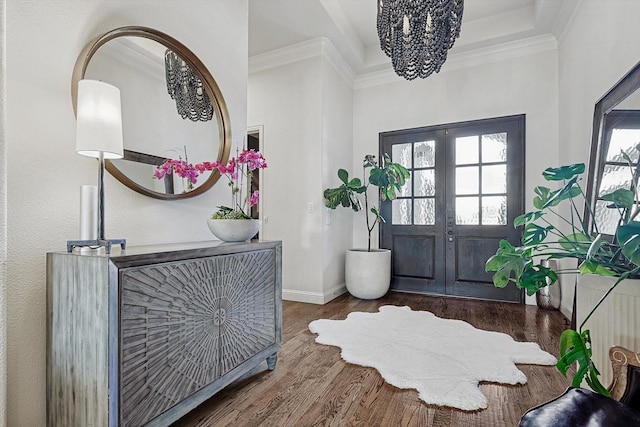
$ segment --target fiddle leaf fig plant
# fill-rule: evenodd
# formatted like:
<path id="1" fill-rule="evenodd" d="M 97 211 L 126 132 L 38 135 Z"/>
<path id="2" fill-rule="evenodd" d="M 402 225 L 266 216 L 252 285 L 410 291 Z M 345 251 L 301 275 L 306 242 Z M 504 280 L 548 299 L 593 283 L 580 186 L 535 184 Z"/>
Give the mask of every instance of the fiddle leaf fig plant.
<path id="1" fill-rule="evenodd" d="M 350 208 L 355 212 L 362 210 L 362 206 L 359 195 L 363 195 L 364 199 L 366 225 L 368 233 L 368 251 L 371 252 L 371 234 L 376 224 L 385 221 L 375 206 L 369 208 L 367 190 L 370 185 L 378 187 L 382 201 L 396 199 L 396 194 L 406 182 L 410 175 L 407 169 L 400 164 L 392 162 L 390 157 L 386 152 L 378 165 L 374 155 L 366 155 L 363 160 L 363 180 L 356 177 L 350 179 L 347 171 L 343 169 L 338 169 L 338 177 L 343 184 L 338 187 L 325 189 L 323 194 L 325 206 L 331 209 L 335 209 L 339 206 Z M 368 180 L 363 184 L 368 169 L 369 171 Z M 369 211 L 373 215 L 374 221 L 370 222 Z"/>
<path id="2" fill-rule="evenodd" d="M 546 180 L 560 184 L 559 190 L 538 185 L 534 190 L 533 206 L 536 210 L 519 216 L 514 221 L 514 227 L 523 227 L 521 246 L 515 246 L 505 240 L 501 241 L 495 254 L 486 261 L 485 270 L 494 272 L 493 281 L 495 286 L 504 287 L 511 281 L 531 295 L 542 288 L 557 281 L 559 273 L 573 273 L 617 276 L 617 280 L 590 311 L 577 330 L 568 329 L 563 332 L 560 343 L 560 357 L 556 367 L 565 375 L 574 362 L 578 365 L 572 383 L 573 387 L 579 387 L 583 380 L 595 391 L 604 395 L 611 395 L 598 379 L 600 373 L 592 361 L 591 338 L 590 331 L 584 327 L 589 318 L 619 283 L 628 278 L 636 276 L 640 271 L 640 222 L 635 220 L 640 211 L 636 198 L 640 166 L 634 165 L 628 153 L 622 153 L 622 157 L 626 160 L 631 178 L 629 188 L 619 188 L 609 194 L 601 195 L 599 199 L 609 203 L 606 208 L 617 211 L 619 218 L 614 236 L 603 236 L 596 221 L 591 232 L 587 229 L 577 202 L 584 207 L 585 194 L 580 184 L 586 166 L 582 163 L 547 169 L 542 174 Z M 576 259 L 578 268 L 555 271 L 544 265 L 543 261 L 552 259 Z M 593 212 L 589 212 L 592 218 L 597 219 Z M 634 149 L 640 151 L 640 144 Z"/>

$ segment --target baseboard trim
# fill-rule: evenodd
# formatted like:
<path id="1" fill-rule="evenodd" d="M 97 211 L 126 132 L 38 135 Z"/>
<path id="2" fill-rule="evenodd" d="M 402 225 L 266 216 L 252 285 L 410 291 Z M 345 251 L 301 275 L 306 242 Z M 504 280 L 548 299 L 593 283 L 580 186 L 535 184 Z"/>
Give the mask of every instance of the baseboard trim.
<path id="1" fill-rule="evenodd" d="M 323 305 L 343 294 L 347 292 L 344 282 L 343 283 L 329 290 L 324 293 L 312 292 L 289 289 L 282 289 L 282 296 L 283 300 Z"/>

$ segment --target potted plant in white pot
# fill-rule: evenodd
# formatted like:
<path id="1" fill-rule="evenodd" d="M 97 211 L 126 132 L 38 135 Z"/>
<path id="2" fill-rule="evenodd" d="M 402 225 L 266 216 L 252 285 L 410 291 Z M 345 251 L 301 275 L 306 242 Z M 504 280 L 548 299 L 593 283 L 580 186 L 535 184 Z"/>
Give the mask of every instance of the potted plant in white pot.
<path id="1" fill-rule="evenodd" d="M 216 170 L 222 175 L 226 177 L 231 191 L 231 207 L 225 206 L 219 206 L 217 211 L 206 221 L 211 233 L 221 240 L 232 242 L 249 240 L 258 233 L 261 221 L 252 218 L 246 213 L 250 207 L 255 206 L 259 200 L 259 190 L 252 193 L 243 191 L 243 185 L 250 182 L 253 174 L 256 170 L 266 168 L 267 164 L 265 158 L 259 151 L 243 149 L 237 156 L 232 158 L 225 164 L 218 161 L 212 162 L 204 162 L 193 165 L 185 161 L 168 159 L 164 164 L 157 166 L 153 177 L 162 180 L 167 173 L 175 173 L 184 179 L 188 179 L 191 184 L 195 184 L 199 175 L 206 171 Z"/>
<path id="2" fill-rule="evenodd" d="M 640 210 L 635 200 L 640 169 L 633 165 L 628 153 L 621 153 L 629 167 L 631 178 L 630 188 L 620 188 L 599 198 L 610 203 L 607 207 L 620 213 L 615 235 L 609 237 L 602 235 L 596 221 L 592 233 L 586 226 L 575 198 L 584 200 L 585 194 L 579 183 L 585 170 L 584 163 L 546 169 L 543 173 L 545 180 L 560 182 L 563 186 L 556 190 L 540 186 L 533 189 L 536 195 L 533 201 L 535 211 L 523 214 L 514 220 L 514 227 L 524 226 L 521 246 L 514 246 L 504 240 L 500 242 L 497 252 L 486 263 L 486 271 L 494 271 L 493 281 L 496 286 L 503 287 L 510 281 L 525 289 L 528 295 L 533 295 L 537 290 L 557 281 L 559 273 L 578 273 L 613 277 L 611 286 L 585 317 L 576 330 L 566 329 L 561 336 L 560 357 L 556 367 L 565 375 L 572 364 L 577 362 L 577 368 L 572 383 L 572 387 L 580 387 L 583 380 L 596 392 L 609 396 L 609 391 L 599 382 L 599 372 L 592 359 L 591 335 L 585 324 L 596 310 L 618 285 L 640 274 L 640 222 L 635 220 Z M 545 260 L 573 259 L 578 261 L 577 269 L 555 271 L 545 266 Z M 558 206 L 568 206 L 568 215 L 561 214 Z M 552 224 L 556 221 L 560 223 L 559 228 Z"/>
<path id="3" fill-rule="evenodd" d="M 392 162 L 389 155 L 385 154 L 378 165 L 374 155 L 366 155 L 363 160 L 363 180 L 356 178 L 349 178 L 348 172 L 343 169 L 338 169 L 338 176 L 342 183 L 339 187 L 324 189 L 325 206 L 331 209 L 335 209 L 339 206 L 350 208 L 355 212 L 362 210 L 362 206 L 359 195 L 363 195 L 366 226 L 368 234 L 368 244 L 367 249 L 350 249 L 346 251 L 345 266 L 345 282 L 347 289 L 353 296 L 363 299 L 377 299 L 386 294 L 390 286 L 391 264 L 391 252 L 387 249 L 371 249 L 371 234 L 377 223 L 385 221 L 375 206 L 369 207 L 367 191 L 370 185 L 378 187 L 382 201 L 396 199 L 396 193 L 406 182 L 409 177 L 409 171 L 399 164 Z M 367 180 L 367 170 L 369 173 Z"/>

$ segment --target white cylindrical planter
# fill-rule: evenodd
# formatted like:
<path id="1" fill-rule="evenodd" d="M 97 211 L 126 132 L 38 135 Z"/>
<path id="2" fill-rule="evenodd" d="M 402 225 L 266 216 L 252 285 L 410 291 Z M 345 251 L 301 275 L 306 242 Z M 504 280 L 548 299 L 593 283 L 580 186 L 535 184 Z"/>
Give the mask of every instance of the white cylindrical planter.
<path id="1" fill-rule="evenodd" d="M 345 270 L 346 287 L 349 293 L 355 297 L 362 299 L 376 299 L 385 295 L 388 291 L 390 286 L 391 270 L 391 251 L 387 249 L 373 249 L 370 253 L 365 249 L 350 249 L 346 251 Z"/>

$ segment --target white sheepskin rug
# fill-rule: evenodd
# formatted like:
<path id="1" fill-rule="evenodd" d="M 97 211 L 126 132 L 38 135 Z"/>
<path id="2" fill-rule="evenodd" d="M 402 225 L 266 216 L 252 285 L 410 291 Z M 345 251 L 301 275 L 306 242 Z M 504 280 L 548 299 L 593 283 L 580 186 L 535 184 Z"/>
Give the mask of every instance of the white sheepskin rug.
<path id="1" fill-rule="evenodd" d="M 342 358 L 349 363 L 375 368 L 388 383 L 401 389 L 416 388 L 420 399 L 429 404 L 459 408 L 463 410 L 475 410 L 487 407 L 487 399 L 478 387 L 481 381 L 509 384 L 524 384 L 528 379 L 514 364 L 555 365 L 556 358 L 543 350 L 535 343 L 515 341 L 507 334 L 477 329 L 464 321 L 438 318 L 434 314 L 424 311 L 412 311 L 410 307 L 381 306 L 378 313 L 353 312 L 344 320 L 315 320 L 309 324 L 309 330 L 318 336 L 315 341 L 321 344 L 340 347 Z"/>

